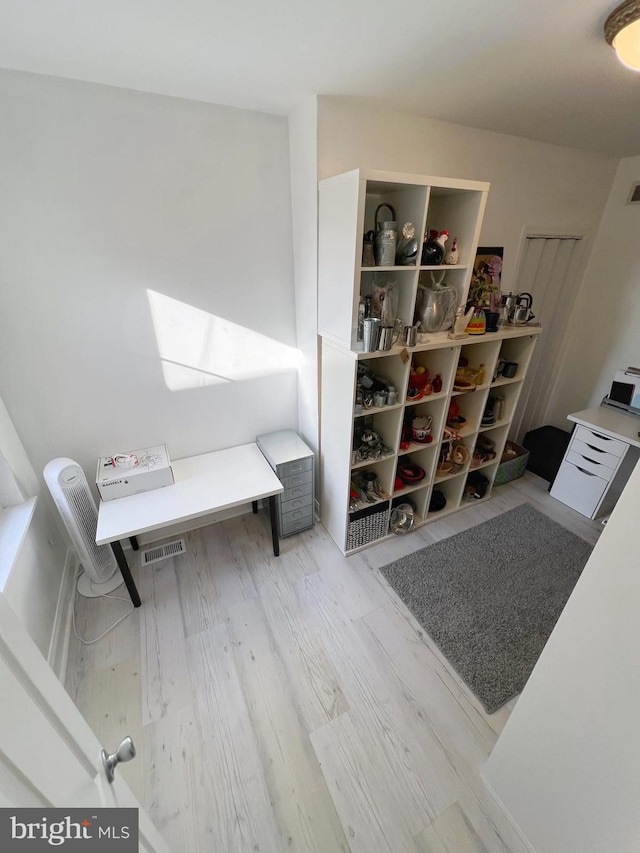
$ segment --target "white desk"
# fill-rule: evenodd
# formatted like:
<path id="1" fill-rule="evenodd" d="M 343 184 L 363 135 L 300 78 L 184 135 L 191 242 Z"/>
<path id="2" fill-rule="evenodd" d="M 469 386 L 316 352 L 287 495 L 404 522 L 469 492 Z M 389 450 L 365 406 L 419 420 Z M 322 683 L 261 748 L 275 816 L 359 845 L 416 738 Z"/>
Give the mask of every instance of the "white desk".
<path id="1" fill-rule="evenodd" d="M 576 425 L 562 463 L 550 490 L 552 496 L 586 516 L 593 519 L 611 512 L 638 460 L 640 444 L 640 418 L 612 408 L 603 406 L 573 413 L 566 417 Z"/>
<path id="2" fill-rule="evenodd" d="M 276 505 L 275 496 L 283 492 L 284 487 L 255 443 L 251 443 L 172 462 L 175 484 L 165 487 L 108 501 L 100 501 L 96 537 L 97 545 L 111 544 L 134 605 L 139 606 L 140 600 L 119 540 L 131 538 L 133 547 L 137 549 L 136 536 L 175 524 L 196 519 L 233 507 L 251 502 L 255 513 L 259 499 L 269 498 L 274 556 L 279 554 Z"/>

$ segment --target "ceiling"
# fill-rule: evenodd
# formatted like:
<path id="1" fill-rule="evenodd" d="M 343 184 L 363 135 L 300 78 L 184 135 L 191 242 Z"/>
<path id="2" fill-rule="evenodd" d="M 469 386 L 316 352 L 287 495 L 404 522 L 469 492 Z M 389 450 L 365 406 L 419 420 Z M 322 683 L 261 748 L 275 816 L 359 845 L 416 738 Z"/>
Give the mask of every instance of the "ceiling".
<path id="1" fill-rule="evenodd" d="M 375 99 L 379 104 L 446 121 L 619 156 L 640 154 L 640 75 L 621 67 L 602 34 L 603 21 L 614 6 L 603 0 L 496 0 L 489 5 L 473 0 L 399 0 L 392 2 L 353 0 L 248 0 L 238 3 L 209 0 L 0 0 L 0 63 L 2 67 L 60 76 L 286 115 L 305 94 L 323 94 Z"/>

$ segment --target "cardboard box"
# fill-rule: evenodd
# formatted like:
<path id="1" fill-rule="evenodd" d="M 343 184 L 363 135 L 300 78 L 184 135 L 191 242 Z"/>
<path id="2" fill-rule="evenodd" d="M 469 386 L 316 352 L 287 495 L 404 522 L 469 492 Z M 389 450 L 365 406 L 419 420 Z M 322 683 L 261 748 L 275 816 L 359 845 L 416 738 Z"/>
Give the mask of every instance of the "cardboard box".
<path id="1" fill-rule="evenodd" d="M 139 450 L 115 454 L 111 457 L 99 457 L 97 467 L 96 484 L 102 500 L 109 500 L 144 492 L 173 484 L 174 478 L 166 445 L 160 445 Z"/>

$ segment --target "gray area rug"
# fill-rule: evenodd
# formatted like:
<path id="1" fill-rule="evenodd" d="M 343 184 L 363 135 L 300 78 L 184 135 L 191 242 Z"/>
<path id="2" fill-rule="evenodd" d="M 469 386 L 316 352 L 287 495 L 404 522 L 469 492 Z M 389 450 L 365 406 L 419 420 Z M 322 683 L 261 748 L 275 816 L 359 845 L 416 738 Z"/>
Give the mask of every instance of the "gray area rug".
<path id="1" fill-rule="evenodd" d="M 404 557 L 382 568 L 382 573 L 490 714 L 522 690 L 592 551 L 589 544 L 526 503 L 495 518 Z"/>

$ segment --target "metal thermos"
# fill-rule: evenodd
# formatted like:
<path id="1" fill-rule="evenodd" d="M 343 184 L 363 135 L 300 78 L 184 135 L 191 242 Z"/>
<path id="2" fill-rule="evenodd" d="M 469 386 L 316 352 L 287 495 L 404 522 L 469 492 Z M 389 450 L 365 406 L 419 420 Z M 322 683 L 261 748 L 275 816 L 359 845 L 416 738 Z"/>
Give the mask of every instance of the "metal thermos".
<path id="1" fill-rule="evenodd" d="M 365 352 L 372 352 L 377 351 L 380 334 L 380 318 L 369 317 L 363 319 L 363 348 Z"/>

